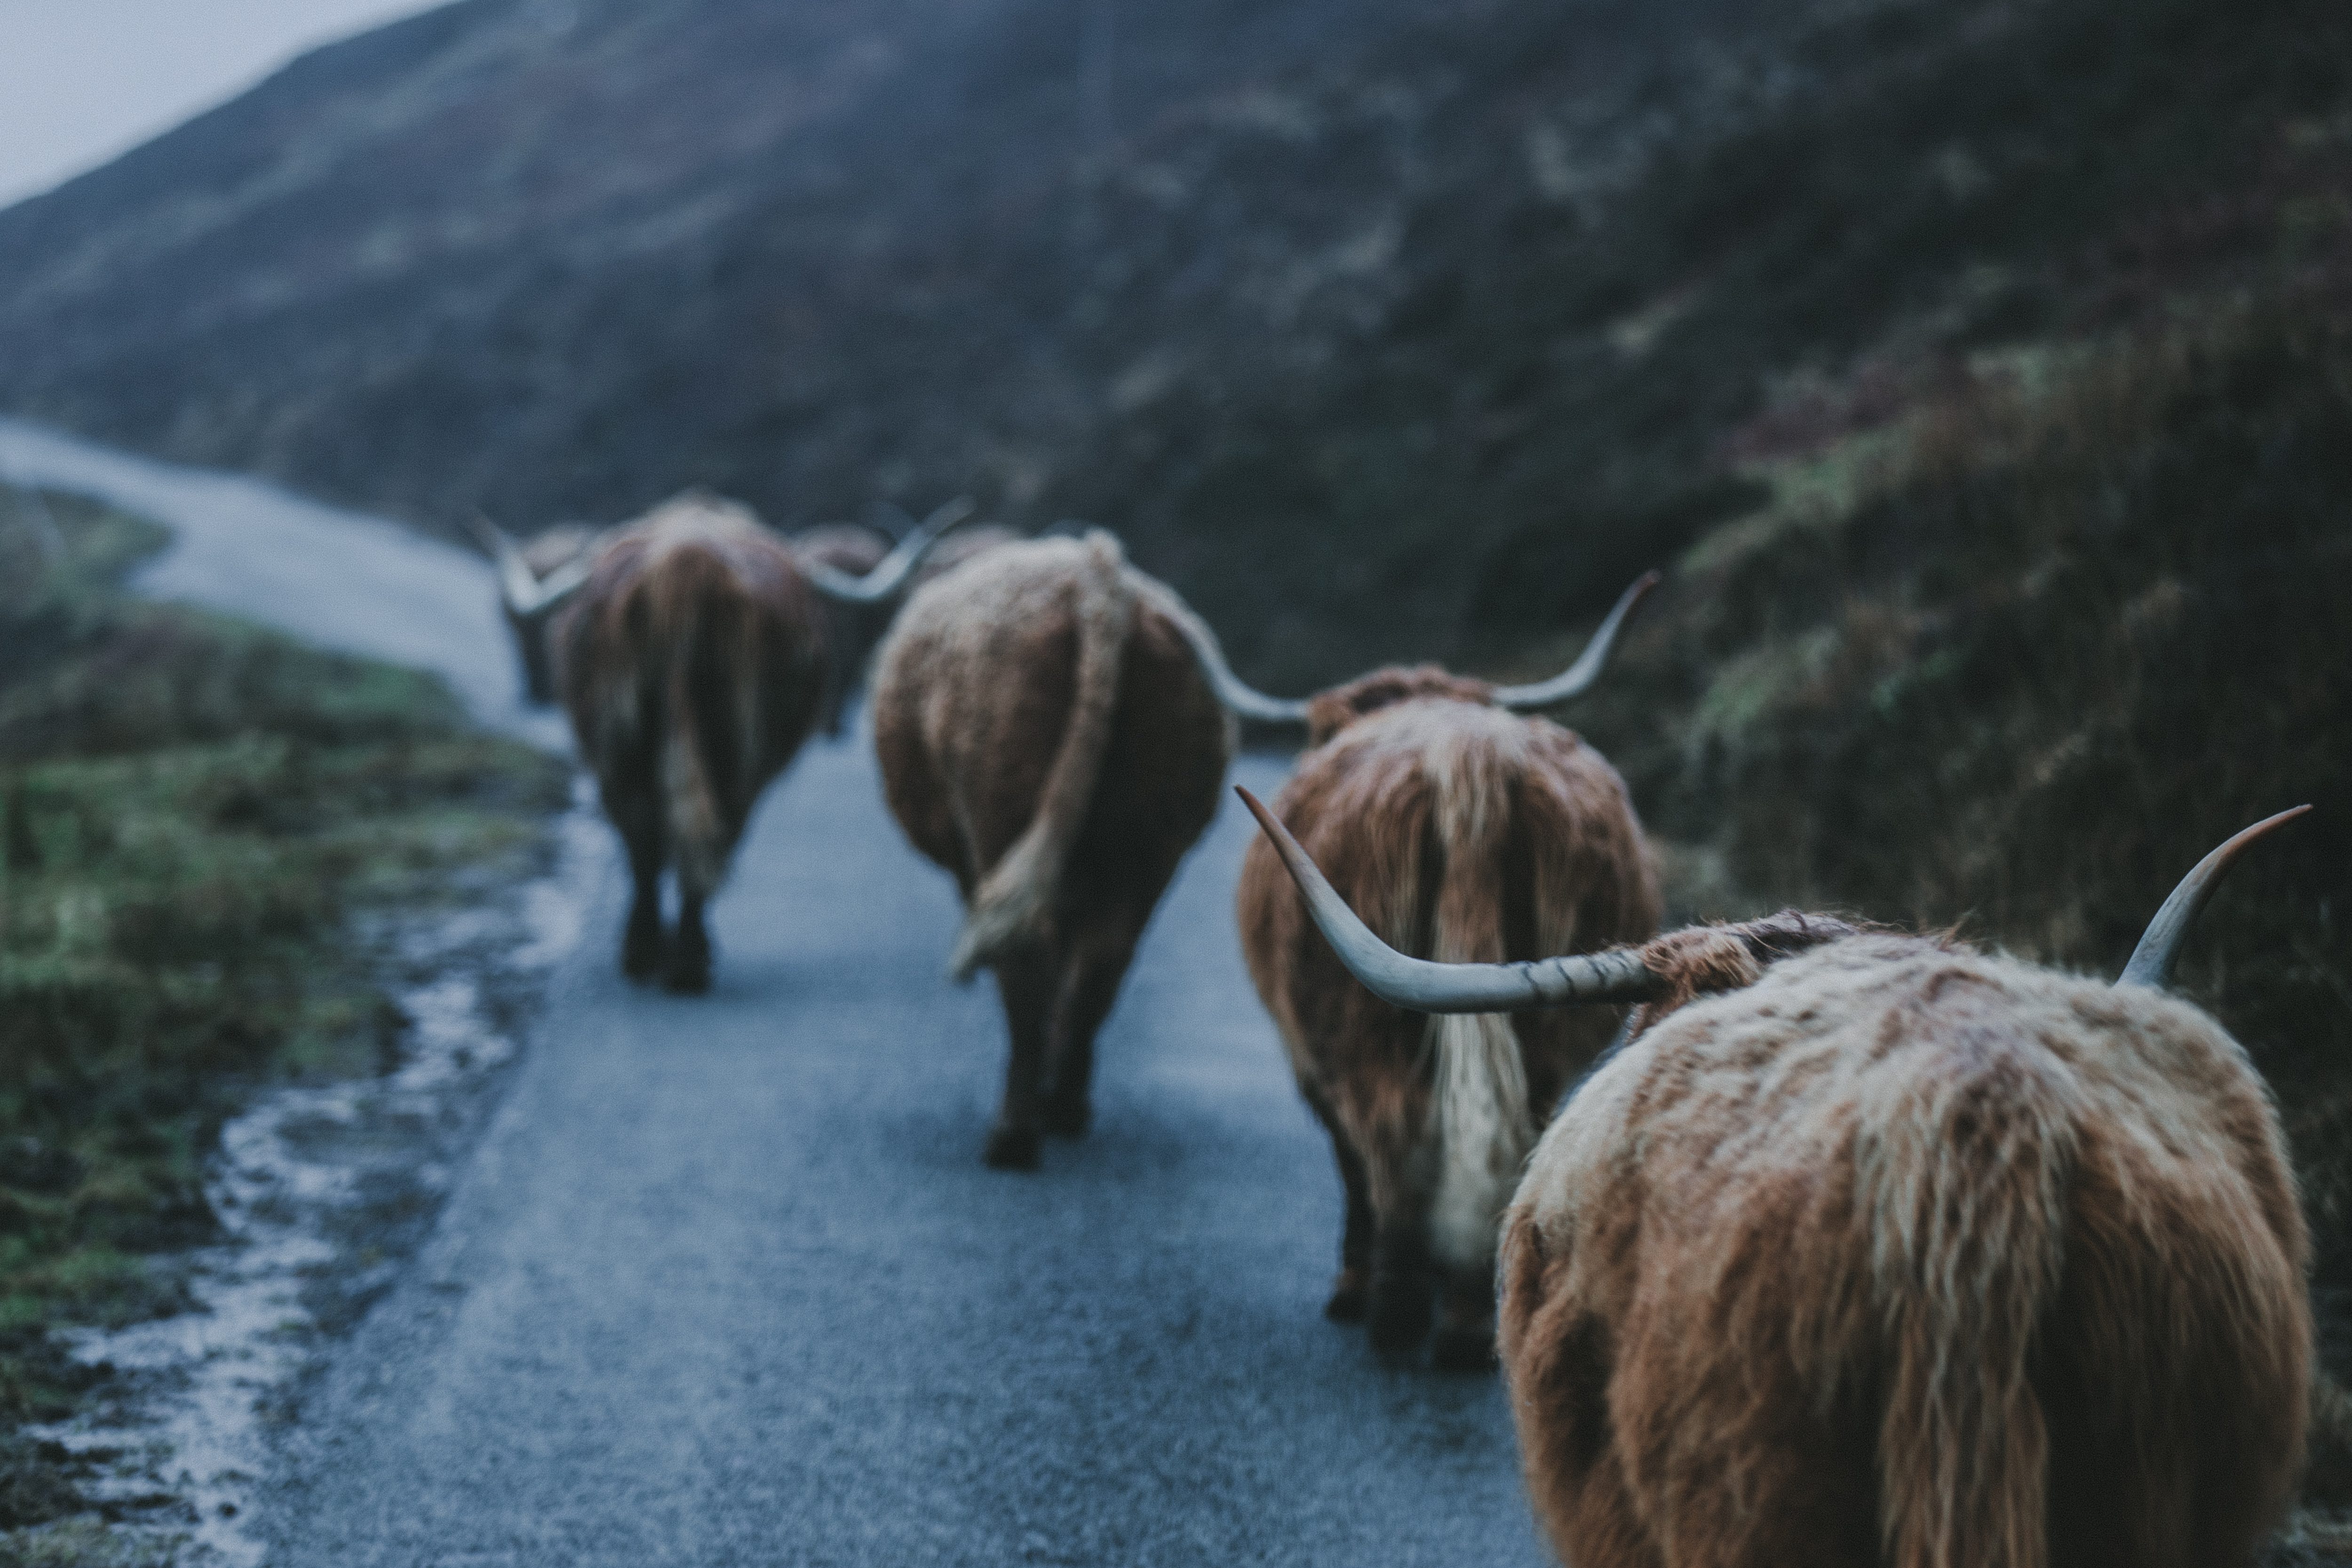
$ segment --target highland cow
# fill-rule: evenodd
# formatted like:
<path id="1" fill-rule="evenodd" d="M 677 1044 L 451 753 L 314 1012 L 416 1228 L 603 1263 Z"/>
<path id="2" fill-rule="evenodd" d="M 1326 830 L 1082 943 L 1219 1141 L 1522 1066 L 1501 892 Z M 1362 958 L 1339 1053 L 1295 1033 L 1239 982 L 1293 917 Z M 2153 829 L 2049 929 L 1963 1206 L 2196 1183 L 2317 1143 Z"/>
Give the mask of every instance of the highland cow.
<path id="1" fill-rule="evenodd" d="M 479 519 L 474 531 L 498 569 L 502 611 L 514 638 L 529 701 L 544 705 L 559 699 L 548 629 L 555 614 L 583 584 L 599 550 L 617 531 L 575 522 L 550 526 L 521 543 L 486 519 Z M 871 594 L 856 585 L 844 592 L 825 592 L 819 609 L 824 622 L 826 686 L 820 700 L 824 732 L 836 735 L 858 674 L 887 614 L 887 593 Z M 803 568 L 834 588 L 857 584 L 873 575 L 895 548 L 887 534 L 863 525 L 832 522 L 809 529 L 786 541 Z M 919 526 L 909 521 L 908 535 L 934 539 L 971 511 L 971 501 L 960 499 L 939 510 Z M 916 559 L 914 582 L 923 581 L 936 570 L 927 554 Z M 957 537 L 956 560 L 971 549 Z"/>
<path id="2" fill-rule="evenodd" d="M 711 973 L 704 906 L 721 880 L 758 795 L 797 753 L 820 710 L 826 655 L 815 594 L 872 603 L 896 590 L 950 518 L 943 511 L 862 579 L 801 558 L 741 507 L 689 492 L 603 541 L 583 582 L 548 627 L 558 679 L 582 756 L 597 776 L 604 807 L 627 851 L 635 893 L 620 954 L 624 973 L 688 994 L 707 990 Z M 674 934 L 664 932 L 660 880 L 665 868 L 675 870 L 680 908 Z"/>
<path id="3" fill-rule="evenodd" d="M 1621 780 L 1601 756 L 1565 728 L 1513 711 L 1565 701 L 1596 679 L 1624 618 L 1656 581 L 1652 574 L 1628 590 L 1570 671 L 1540 686 L 1501 689 L 1430 668 L 1382 669 L 1298 704 L 1259 696 L 1229 676 L 1213 644 L 1200 650 L 1215 683 L 1254 718 L 1302 718 L 1311 744 L 1279 798 L 1280 808 L 1383 933 L 1412 951 L 1446 960 L 1502 960 L 1605 947 L 1653 933 L 1661 904 L 1652 858 Z M 1386 1357 L 1409 1353 L 1429 1335 L 1433 1296 L 1439 1311 L 1432 1359 L 1443 1368 L 1491 1365 L 1497 1221 L 1544 1116 L 1570 1079 L 1601 1051 L 1615 1021 L 1595 1013 L 1422 1018 L 1380 1002 L 1356 985 L 1313 935 L 1273 853 L 1254 842 L 1244 858 L 1238 896 L 1241 935 L 1254 984 L 1277 1026 L 1301 1092 L 1330 1137 L 1345 1197 L 1339 1272 L 1325 1312 L 1341 1321 L 1368 1318 L 1372 1347 Z"/>
<path id="4" fill-rule="evenodd" d="M 983 1157 L 995 1168 L 1034 1168 L 1044 1133 L 1078 1136 L 1089 1121 L 1094 1046 L 1148 920 L 1182 858 L 1212 818 L 1233 742 L 1232 727 L 1202 678 L 1186 640 L 1190 614 L 1170 590 L 1126 564 L 1115 540 L 1101 533 L 998 544 L 912 595 L 882 647 L 875 682 L 874 731 L 888 805 L 915 847 L 954 876 L 969 911 L 950 964 L 959 980 L 985 966 L 995 971 L 1011 1040 L 1004 1093 Z"/>
<path id="5" fill-rule="evenodd" d="M 1250 801 L 1342 961 L 1391 1005 L 1441 1013 L 1640 1001 L 1628 1042 L 1578 1089 L 1538 1144 L 1505 1225 L 1501 1344 L 1532 1502 L 1561 1557 L 1584 1568 L 1788 1564 L 2243 1564 L 2286 1505 L 2301 1458 L 2312 1358 L 2304 1225 L 2275 1111 L 2246 1054 L 2210 1017 L 2162 991 L 2189 920 L 2238 852 L 2294 811 L 2249 828 L 2204 859 L 2165 905 L 2115 988 L 1933 939 L 1874 932 L 1801 915 L 1675 933 L 1634 949 L 1513 964 L 1434 965 L 1395 952 L 1363 926 L 1269 812 Z"/>

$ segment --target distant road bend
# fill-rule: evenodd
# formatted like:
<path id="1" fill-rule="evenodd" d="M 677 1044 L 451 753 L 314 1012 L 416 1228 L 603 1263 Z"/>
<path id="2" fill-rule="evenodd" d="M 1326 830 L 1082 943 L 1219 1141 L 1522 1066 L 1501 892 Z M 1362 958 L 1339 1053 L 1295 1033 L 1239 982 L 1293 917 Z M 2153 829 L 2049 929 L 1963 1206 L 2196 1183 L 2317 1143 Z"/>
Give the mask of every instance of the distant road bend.
<path id="1" fill-rule="evenodd" d="M 940 978 L 960 919 L 952 889 L 901 840 L 882 804 L 864 734 L 812 747 L 767 799 L 716 910 L 717 989 L 692 1001 L 628 988 L 611 970 L 626 878 L 606 865 L 581 949 L 556 974 L 528 1058 L 422 1255 L 309 1390 L 269 1492 L 271 1563 L 292 1564 L 1540 1564 L 1496 1383 L 1379 1369 L 1359 1333 L 1321 1320 L 1339 1209 L 1327 1144 L 1300 1102 L 1240 963 L 1231 901 L 1248 819 L 1224 811 L 1163 902 L 1101 1041 L 1094 1131 L 1023 1176 L 979 1164 L 1005 1050 L 993 998 Z M 488 567 L 459 551 L 239 479 L 167 467 L 0 420 L 0 477 L 100 495 L 174 526 L 183 542 L 142 584 L 270 622 L 319 642 L 440 669 L 488 723 L 560 744 L 549 716 L 522 708 Z M 1245 758 L 1234 777 L 1270 795 L 1282 766 Z"/>

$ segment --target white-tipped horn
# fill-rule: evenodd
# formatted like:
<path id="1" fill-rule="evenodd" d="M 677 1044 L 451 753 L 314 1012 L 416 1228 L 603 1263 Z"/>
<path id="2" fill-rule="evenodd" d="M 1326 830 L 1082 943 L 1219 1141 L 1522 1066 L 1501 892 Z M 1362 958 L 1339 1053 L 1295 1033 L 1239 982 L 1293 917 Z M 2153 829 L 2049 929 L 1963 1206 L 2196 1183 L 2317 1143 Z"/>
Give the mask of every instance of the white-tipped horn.
<path id="1" fill-rule="evenodd" d="M 1505 1013 L 1579 1005 L 1617 1005 L 1646 1000 L 1657 994 L 1661 982 L 1643 966 L 1636 950 L 1625 949 L 1513 963 L 1445 963 L 1412 958 L 1391 947 L 1360 920 L 1279 821 L 1247 789 L 1236 786 L 1237 793 L 1260 823 L 1304 897 L 1310 914 L 1341 962 L 1373 994 L 1402 1009 L 1432 1014 Z"/>
<path id="2" fill-rule="evenodd" d="M 1622 625 L 1634 608 L 1662 581 L 1660 573 L 1654 570 L 1646 573 L 1625 590 L 1588 643 L 1579 658 L 1563 673 L 1541 683 L 1497 688 L 1493 696 L 1498 704 L 1515 711 L 1532 711 L 1549 708 L 1584 693 L 1602 672 Z"/>
<path id="3" fill-rule="evenodd" d="M 1187 606 L 1179 605 L 1172 618 L 1192 649 L 1198 664 L 1221 704 L 1242 720 L 1270 725 L 1305 726 L 1310 706 L 1307 700 L 1276 698 L 1246 685 L 1229 668 L 1215 634 Z"/>
<path id="4" fill-rule="evenodd" d="M 477 512 L 470 531 L 493 560 L 499 577 L 502 596 L 509 609 L 518 615 L 529 615 L 541 605 L 541 586 L 512 537 L 485 515 Z"/>
<path id="5" fill-rule="evenodd" d="M 2116 984 L 2162 989 L 2168 986 L 2188 931 L 2225 875 L 2251 845 L 2274 829 L 2313 809 L 2308 804 L 2278 813 L 2242 830 L 2206 855 L 2172 891 L 2145 931 Z"/>
<path id="6" fill-rule="evenodd" d="M 593 574 L 593 552 L 584 551 L 551 573 L 540 582 L 539 608 L 543 611 L 551 609 L 580 589 Z"/>
<path id="7" fill-rule="evenodd" d="M 976 504 L 970 497 L 958 497 L 940 506 L 864 577 L 851 575 L 823 563 L 804 560 L 800 563 L 802 571 L 820 592 L 829 597 L 853 604 L 876 604 L 889 597 L 904 584 L 939 538 L 976 511 Z"/>

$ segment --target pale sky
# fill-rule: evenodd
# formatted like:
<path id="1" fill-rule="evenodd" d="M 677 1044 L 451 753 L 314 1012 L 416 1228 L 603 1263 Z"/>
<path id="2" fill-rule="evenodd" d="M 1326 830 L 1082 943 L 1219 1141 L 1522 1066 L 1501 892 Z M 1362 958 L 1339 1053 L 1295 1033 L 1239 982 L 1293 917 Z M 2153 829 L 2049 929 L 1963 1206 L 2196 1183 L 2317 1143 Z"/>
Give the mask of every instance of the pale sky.
<path id="1" fill-rule="evenodd" d="M 396 17 L 430 9 L 438 0 L 0 0 L 0 206 L 5 206 L 96 166 L 252 85 L 299 52 Z"/>

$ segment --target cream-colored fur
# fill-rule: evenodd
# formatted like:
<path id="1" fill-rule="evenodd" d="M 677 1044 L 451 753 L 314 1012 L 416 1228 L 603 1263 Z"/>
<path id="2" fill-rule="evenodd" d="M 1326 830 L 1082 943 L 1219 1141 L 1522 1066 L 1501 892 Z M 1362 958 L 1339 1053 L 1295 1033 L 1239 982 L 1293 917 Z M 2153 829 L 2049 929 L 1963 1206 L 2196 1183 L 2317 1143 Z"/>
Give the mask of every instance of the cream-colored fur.
<path id="1" fill-rule="evenodd" d="M 1431 1202 L 1431 1243 L 1439 1258 L 1454 1268 L 1485 1271 L 1493 1266 L 1498 1221 L 1537 1135 L 1519 1041 L 1507 1014 L 1433 1016 L 1428 1036 L 1435 1056 L 1432 1133 L 1437 1142 L 1436 1184 Z M 1436 730 L 1417 752 L 1432 788 L 1434 823 L 1442 856 L 1433 933 L 1433 956 L 1442 962 L 1498 962 L 1506 956 L 1499 903 L 1490 876 L 1510 821 L 1512 788 L 1533 771 L 1528 722 L 1498 710 L 1465 709 L 1462 723 Z M 1545 939 L 1565 944 L 1571 931 L 1547 931 Z"/>

